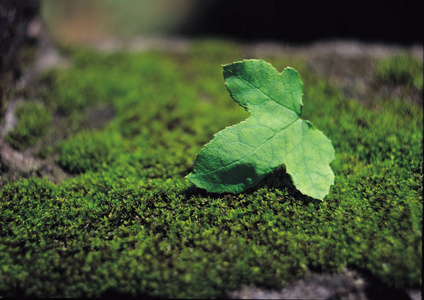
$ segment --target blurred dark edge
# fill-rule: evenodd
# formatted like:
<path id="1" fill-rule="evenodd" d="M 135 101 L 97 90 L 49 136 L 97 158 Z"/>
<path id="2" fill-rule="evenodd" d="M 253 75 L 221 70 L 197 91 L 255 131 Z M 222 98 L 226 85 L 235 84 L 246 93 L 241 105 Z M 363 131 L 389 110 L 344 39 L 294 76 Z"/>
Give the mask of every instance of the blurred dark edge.
<path id="1" fill-rule="evenodd" d="M 28 24 L 39 15 L 40 7 L 40 0 L 0 0 L 0 113 L 3 111 L 8 92 L 15 81 L 21 74 L 21 70 L 19 64 L 19 52 L 25 43 L 35 43 L 34 39 L 29 37 L 27 33 Z"/>
<path id="2" fill-rule="evenodd" d="M 263 0 L 204 0 L 192 2 L 191 14 L 171 34 L 192 38 L 219 38 L 250 42 L 273 41 L 286 44 L 307 44 L 325 40 L 354 40 L 364 42 L 395 44 L 406 46 L 418 44 L 422 45 L 421 16 L 421 8 L 418 1 L 393 1 L 389 2 L 373 1 L 356 1 L 346 2 Z M 8 91 L 15 81 L 21 74 L 18 54 L 23 44 L 36 42 L 27 35 L 27 25 L 40 14 L 41 0 L 0 0 L 0 115 L 3 111 Z"/>
<path id="3" fill-rule="evenodd" d="M 28 38 L 27 33 L 27 25 L 39 14 L 40 4 L 39 0 L 0 0 L 0 70 L 3 71 L 9 69 L 13 69 L 13 65 L 16 63 L 15 58 L 15 53 L 19 50 L 23 43 L 27 42 Z"/>
<path id="4" fill-rule="evenodd" d="M 244 0 L 203 0 L 197 2 L 194 12 L 180 32 L 188 36 L 209 36 L 251 41 L 272 40 L 297 43 L 310 43 L 318 40 L 339 39 L 352 39 L 367 42 L 377 42 L 407 45 L 422 43 L 421 18 L 421 11 L 419 2 L 415 1 L 327 1 L 295 1 L 273 0 L 248 1 Z"/>

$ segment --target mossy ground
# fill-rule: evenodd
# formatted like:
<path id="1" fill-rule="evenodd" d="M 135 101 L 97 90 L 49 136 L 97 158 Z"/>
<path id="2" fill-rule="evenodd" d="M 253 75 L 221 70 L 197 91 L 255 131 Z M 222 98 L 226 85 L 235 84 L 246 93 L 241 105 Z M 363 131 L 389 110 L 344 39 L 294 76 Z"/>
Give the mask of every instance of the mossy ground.
<path id="1" fill-rule="evenodd" d="M 271 174 L 256 188 L 240 194 L 211 194 L 192 186 L 184 177 L 190 172 L 196 155 L 201 148 L 217 131 L 245 119 L 248 114 L 231 99 L 223 83 L 221 64 L 247 58 L 239 45 L 224 42 L 206 41 L 192 44 L 188 53 L 168 54 L 155 52 L 106 54 L 80 49 L 69 50 L 73 65 L 69 70 L 54 70 L 40 77 L 37 95 L 45 103 L 37 105 L 34 114 L 45 108 L 44 121 L 50 124 L 48 135 L 54 133 L 57 116 L 66 121 L 66 132 L 54 145 L 46 142 L 39 154 L 57 156 L 57 164 L 74 176 L 59 184 L 35 177 L 11 181 L 3 186 L 0 195 L 0 296 L 60 296 L 65 297 L 100 296 L 115 293 L 122 295 L 146 295 L 156 297 L 222 297 L 246 284 L 277 289 L 304 275 L 307 270 L 337 272 L 346 267 L 366 269 L 389 285 L 399 288 L 421 287 L 422 239 L 423 110 L 418 104 L 376 93 L 365 104 L 344 97 L 340 89 L 318 76 L 302 58 L 277 55 L 258 57 L 271 63 L 280 71 L 288 65 L 298 70 L 304 85 L 304 118 L 311 121 L 332 140 L 336 153 L 332 168 L 335 174 L 335 183 L 323 203 L 297 193 L 283 167 Z M 396 81 L 389 73 L 404 72 L 411 68 L 396 69 L 386 62 L 375 73 L 375 83 L 402 86 L 423 93 L 415 74 L 400 76 L 409 80 Z M 86 109 L 95 105 L 113 106 L 114 118 L 102 129 L 88 129 L 80 125 Z M 21 126 L 37 128 L 41 125 L 31 121 Z"/>

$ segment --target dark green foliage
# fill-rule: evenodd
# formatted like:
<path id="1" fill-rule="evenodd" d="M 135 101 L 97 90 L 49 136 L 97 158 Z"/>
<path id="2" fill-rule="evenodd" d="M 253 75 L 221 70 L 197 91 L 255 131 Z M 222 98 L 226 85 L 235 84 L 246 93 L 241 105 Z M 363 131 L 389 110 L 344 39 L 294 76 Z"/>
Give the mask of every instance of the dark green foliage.
<path id="1" fill-rule="evenodd" d="M 51 114 L 41 103 L 33 102 L 25 102 L 17 105 L 15 112 L 17 123 L 17 127 L 7 133 L 6 138 L 7 142 L 13 147 L 19 150 L 24 150 L 34 145 L 47 131 L 51 120 Z"/>
<path id="2" fill-rule="evenodd" d="M 268 60 L 280 71 L 289 64 L 298 70 L 304 80 L 304 117 L 310 120 L 332 140 L 336 153 L 332 168 L 336 175 L 335 182 L 324 202 L 307 198 L 295 190 L 283 168 L 266 177 L 258 188 L 237 195 L 208 193 L 193 186 L 183 178 L 190 172 L 195 155 L 214 133 L 248 117 L 230 98 L 223 84 L 220 65 L 240 58 L 236 46 L 226 47 L 199 43 L 188 54 L 170 55 L 150 53 L 108 55 L 79 50 L 71 52 L 75 64 L 70 70 L 56 73 L 51 93 L 50 106 L 58 105 L 59 96 L 83 94 L 77 105 L 69 104 L 69 111 L 75 112 L 92 103 L 107 103 L 113 105 L 116 112 L 114 120 L 102 131 L 83 131 L 60 143 L 56 153 L 63 168 L 78 175 L 57 185 L 38 178 L 22 179 L 4 186 L 0 194 L 0 296 L 78 297 L 107 295 L 111 293 L 177 298 L 198 297 L 220 297 L 244 284 L 278 289 L 302 275 L 308 269 L 336 272 L 349 265 L 366 269 L 389 285 L 401 288 L 421 287 L 422 241 L 422 198 L 423 116 L 422 107 L 397 99 L 375 99 L 373 107 L 365 107 L 354 100 L 343 99 L 339 90 L 316 76 L 306 64 L 283 57 L 273 57 Z"/>

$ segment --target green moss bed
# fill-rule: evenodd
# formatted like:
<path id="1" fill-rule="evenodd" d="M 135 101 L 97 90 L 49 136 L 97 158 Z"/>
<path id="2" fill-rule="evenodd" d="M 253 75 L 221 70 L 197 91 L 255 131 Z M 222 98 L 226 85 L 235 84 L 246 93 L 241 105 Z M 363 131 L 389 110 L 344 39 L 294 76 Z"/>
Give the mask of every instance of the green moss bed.
<path id="1" fill-rule="evenodd" d="M 84 49 L 67 49 L 66 54 L 72 61 L 71 68 L 52 70 L 41 75 L 34 90 L 27 93 L 37 100 L 18 109 L 19 126 L 7 134 L 6 141 L 20 151 L 33 147 L 36 158 L 54 157 L 54 162 L 66 172 L 68 179 L 55 184 L 38 173 L 16 180 L 5 180 L 0 192 L 0 296 L 91 297 L 110 295 L 141 295 L 167 298 L 222 297 L 246 284 L 278 290 L 310 271 L 336 273 L 348 267 L 366 270 L 388 285 L 400 289 L 421 288 L 423 197 L 423 105 L 404 98 L 407 93 L 422 93 L 422 60 L 409 57 L 390 57 L 373 62 L 372 84 L 377 91 L 396 86 L 397 93 L 368 93 L 362 101 L 345 97 L 341 89 L 316 73 L 302 57 L 277 54 L 257 57 L 272 63 L 279 72 L 289 65 L 298 71 L 304 84 L 304 117 L 331 138 L 337 156 L 331 166 L 335 174 L 335 182 L 323 202 L 303 196 L 295 189 L 283 166 L 265 178 L 258 187 L 239 194 L 213 194 L 197 188 L 184 178 L 190 172 L 197 153 L 219 130 L 243 120 L 249 115 L 231 99 L 224 85 L 221 65 L 250 57 L 236 44 L 213 41 L 199 41 L 192 44 L 187 52 L 101 53 Z M 90 115 L 87 110 L 94 107 L 108 107 L 113 116 L 103 127 L 89 127 Z"/>

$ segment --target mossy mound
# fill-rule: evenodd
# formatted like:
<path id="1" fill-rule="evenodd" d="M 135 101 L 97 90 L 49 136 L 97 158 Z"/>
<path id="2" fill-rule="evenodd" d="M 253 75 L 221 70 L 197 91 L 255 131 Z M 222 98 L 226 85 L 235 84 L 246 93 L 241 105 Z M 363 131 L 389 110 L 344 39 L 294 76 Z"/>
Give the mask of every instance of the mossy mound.
<path id="1" fill-rule="evenodd" d="M 260 58 L 270 62 L 280 71 L 288 65 L 298 70 L 304 83 L 304 118 L 310 120 L 332 140 L 336 153 L 332 167 L 336 176 L 334 185 L 323 202 L 313 200 L 297 192 L 282 168 L 269 175 L 257 188 L 240 194 L 211 194 L 192 186 L 184 177 L 190 172 L 196 154 L 215 132 L 247 118 L 247 113 L 231 99 L 223 83 L 221 65 L 245 58 L 241 46 L 222 42 L 207 41 L 194 43 L 188 53 L 174 54 L 148 52 L 137 54 L 121 53 L 105 54 L 79 49 L 69 51 L 74 65 L 68 70 L 56 70 L 44 76 L 38 84 L 50 87 L 39 90 L 45 102 L 43 106 L 55 115 L 77 119 L 89 105 L 112 105 L 115 115 L 113 120 L 101 130 L 90 130 L 78 127 L 48 150 L 62 168 L 76 175 L 58 185 L 41 178 L 27 178 L 6 184 L 0 193 L 0 296 L 87 297 L 110 295 L 139 295 L 176 298 L 195 297 L 222 297 L 246 284 L 277 289 L 304 275 L 308 269 L 335 273 L 346 267 L 366 269 L 386 283 L 398 288 L 421 287 L 422 239 L 423 110 L 421 106 L 401 99 L 379 96 L 363 105 L 353 99 L 344 99 L 339 88 L 318 77 L 301 57 L 274 55 Z M 383 80 L 386 67 L 381 67 L 375 76 Z"/>
<path id="2" fill-rule="evenodd" d="M 11 146 L 19 150 L 24 150 L 35 145 L 39 138 L 43 136 L 46 132 L 51 120 L 51 114 L 42 104 L 35 102 L 25 102 L 19 104 L 15 111 L 15 113 L 17 120 L 17 127 L 6 134 L 6 139 Z"/>

